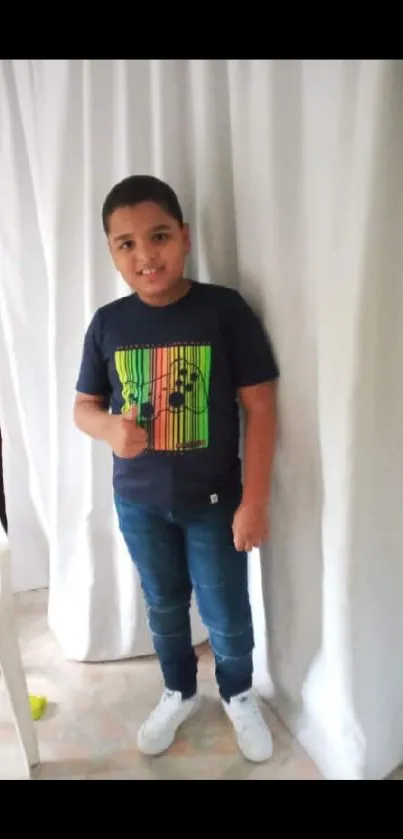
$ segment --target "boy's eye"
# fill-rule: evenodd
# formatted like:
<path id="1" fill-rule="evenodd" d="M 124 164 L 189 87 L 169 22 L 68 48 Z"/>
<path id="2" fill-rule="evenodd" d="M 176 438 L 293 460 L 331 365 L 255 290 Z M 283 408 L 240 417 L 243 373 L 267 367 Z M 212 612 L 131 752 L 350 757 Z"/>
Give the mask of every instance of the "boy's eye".
<path id="1" fill-rule="evenodd" d="M 120 248 L 122 250 L 130 249 L 133 247 L 133 243 L 131 240 L 127 240 L 123 242 Z"/>
<path id="2" fill-rule="evenodd" d="M 165 241 L 169 238 L 169 234 L 166 232 L 158 232 L 154 234 L 153 235 L 153 239 L 157 241 Z"/>

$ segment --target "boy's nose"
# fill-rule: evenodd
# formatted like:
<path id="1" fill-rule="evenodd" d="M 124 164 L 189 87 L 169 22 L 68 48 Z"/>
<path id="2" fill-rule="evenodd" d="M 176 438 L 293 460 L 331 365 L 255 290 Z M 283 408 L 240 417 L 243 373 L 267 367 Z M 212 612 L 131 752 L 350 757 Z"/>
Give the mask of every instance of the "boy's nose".
<path id="1" fill-rule="evenodd" d="M 145 244 L 143 245 L 139 245 L 136 250 L 136 256 L 138 264 L 143 268 L 151 267 L 148 265 L 155 259 L 156 253 L 156 249 L 154 245 L 149 245 Z"/>

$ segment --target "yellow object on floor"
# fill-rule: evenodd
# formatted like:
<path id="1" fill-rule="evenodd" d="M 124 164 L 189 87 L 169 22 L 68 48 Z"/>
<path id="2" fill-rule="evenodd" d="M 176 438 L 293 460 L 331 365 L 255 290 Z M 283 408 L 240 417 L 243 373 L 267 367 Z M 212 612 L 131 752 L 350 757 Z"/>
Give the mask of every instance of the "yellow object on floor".
<path id="1" fill-rule="evenodd" d="M 31 710 L 31 714 L 34 721 L 36 721 L 40 719 L 44 713 L 47 705 L 47 701 L 46 697 L 41 696 L 29 695 L 29 701 Z"/>

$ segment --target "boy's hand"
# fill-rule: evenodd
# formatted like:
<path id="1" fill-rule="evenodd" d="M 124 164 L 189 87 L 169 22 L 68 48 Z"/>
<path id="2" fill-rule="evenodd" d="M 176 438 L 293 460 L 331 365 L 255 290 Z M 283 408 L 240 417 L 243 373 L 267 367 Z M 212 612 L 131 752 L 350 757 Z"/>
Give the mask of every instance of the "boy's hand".
<path id="1" fill-rule="evenodd" d="M 120 415 L 112 415 L 109 417 L 110 423 L 107 436 L 106 441 L 111 447 L 113 451 L 118 457 L 127 459 L 134 458 L 146 449 L 147 445 L 147 433 L 144 429 L 137 425 L 137 408 L 133 404 L 127 413 Z"/>
<path id="2" fill-rule="evenodd" d="M 241 503 L 235 514 L 233 522 L 233 531 L 234 545 L 238 551 L 251 551 L 254 547 L 259 548 L 267 538 L 269 531 L 269 526 L 267 508 L 267 504 Z"/>

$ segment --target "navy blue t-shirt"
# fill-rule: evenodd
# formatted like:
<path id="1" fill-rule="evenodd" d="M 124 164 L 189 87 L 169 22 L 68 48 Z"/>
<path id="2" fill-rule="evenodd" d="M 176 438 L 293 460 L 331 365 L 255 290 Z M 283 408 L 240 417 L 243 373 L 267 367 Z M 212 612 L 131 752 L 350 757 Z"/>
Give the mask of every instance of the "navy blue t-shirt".
<path id="1" fill-rule="evenodd" d="M 114 457 L 113 483 L 115 492 L 122 497 L 171 509 L 179 505 L 210 503 L 213 496 L 231 496 L 241 491 L 241 466 L 239 456 L 239 416 L 236 389 L 276 379 L 278 371 L 270 340 L 256 315 L 237 291 L 221 286 L 193 282 L 189 292 L 178 302 L 162 307 L 149 306 L 133 294 L 101 307 L 95 314 L 86 334 L 77 390 L 81 393 L 104 396 L 112 413 L 118 414 L 134 403 L 138 409 L 138 420 L 148 431 L 148 449 L 133 459 Z"/>

